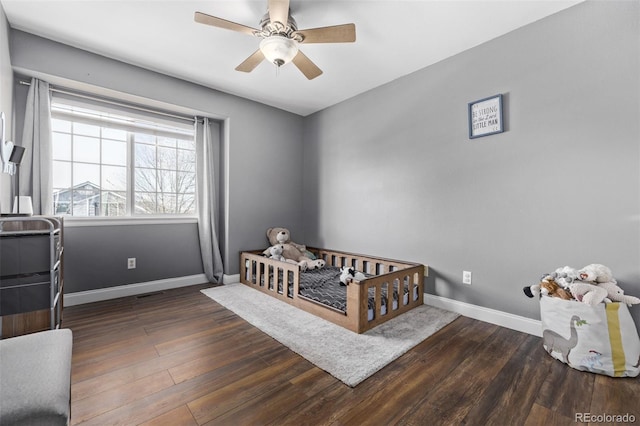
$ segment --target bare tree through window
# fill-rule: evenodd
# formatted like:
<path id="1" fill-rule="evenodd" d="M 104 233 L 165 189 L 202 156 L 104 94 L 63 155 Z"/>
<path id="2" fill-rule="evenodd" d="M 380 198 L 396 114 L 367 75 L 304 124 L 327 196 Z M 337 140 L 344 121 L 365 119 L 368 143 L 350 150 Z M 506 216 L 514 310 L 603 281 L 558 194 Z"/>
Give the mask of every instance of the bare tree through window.
<path id="1" fill-rule="evenodd" d="M 196 183 L 195 150 L 178 147 L 179 140 L 153 137 L 136 135 L 135 151 L 135 170 L 134 174 L 135 184 L 135 208 L 148 213 L 171 214 L 182 214 L 195 212 L 195 187 Z M 191 141 L 181 141 L 183 145 Z M 139 139 L 146 142 L 138 142 Z M 147 143 L 152 141 L 156 143 Z"/>

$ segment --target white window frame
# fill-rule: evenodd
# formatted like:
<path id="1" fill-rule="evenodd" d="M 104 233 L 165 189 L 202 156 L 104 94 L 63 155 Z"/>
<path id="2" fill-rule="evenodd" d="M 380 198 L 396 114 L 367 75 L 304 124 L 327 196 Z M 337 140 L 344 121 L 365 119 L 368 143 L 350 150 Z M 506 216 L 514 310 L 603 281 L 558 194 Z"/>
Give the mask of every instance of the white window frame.
<path id="1" fill-rule="evenodd" d="M 188 134 L 193 140 L 193 147 L 185 150 L 193 152 L 194 160 L 193 164 L 194 172 L 198 174 L 195 157 L 196 151 L 194 129 L 194 118 L 165 113 L 144 108 L 130 107 L 118 102 L 104 101 L 91 97 L 77 96 L 65 92 L 59 93 L 54 92 L 52 102 L 52 117 L 70 121 L 83 122 L 116 128 L 127 131 L 127 148 L 126 171 L 127 175 L 126 194 L 126 214 L 122 216 L 81 216 L 65 215 L 65 224 L 73 226 L 88 226 L 117 224 L 166 223 L 193 223 L 197 221 L 197 190 L 194 183 L 194 206 L 191 213 L 170 213 L 136 214 L 134 210 L 135 206 L 135 172 L 135 145 L 133 132 L 169 137 L 183 137 Z M 55 105 L 62 104 L 91 109 L 106 114 L 123 115 L 133 118 L 132 122 L 113 121 L 106 115 L 100 119 L 90 118 L 84 120 L 75 115 L 56 110 Z M 100 159 L 97 165 L 101 167 L 105 164 L 102 159 L 102 152 L 100 152 Z M 73 168 L 74 161 L 73 156 L 69 162 Z M 158 146 L 157 141 L 153 146 L 157 152 Z M 74 187 L 72 177 L 70 190 Z M 151 121 L 158 125 L 150 125 Z M 183 148 L 175 147 L 176 151 Z M 102 133 L 100 139 L 102 144 Z"/>

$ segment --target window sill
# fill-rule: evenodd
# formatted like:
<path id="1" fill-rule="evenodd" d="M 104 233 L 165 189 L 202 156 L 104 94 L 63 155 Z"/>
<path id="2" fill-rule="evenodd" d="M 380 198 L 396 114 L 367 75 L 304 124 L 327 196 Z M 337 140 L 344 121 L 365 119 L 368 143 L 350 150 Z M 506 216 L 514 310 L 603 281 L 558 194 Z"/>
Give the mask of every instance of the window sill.
<path id="1" fill-rule="evenodd" d="M 194 216 L 162 216 L 140 217 L 78 217 L 64 216 L 64 224 L 65 228 L 70 227 L 88 227 L 111 226 L 142 225 L 171 224 L 198 223 L 198 218 Z"/>

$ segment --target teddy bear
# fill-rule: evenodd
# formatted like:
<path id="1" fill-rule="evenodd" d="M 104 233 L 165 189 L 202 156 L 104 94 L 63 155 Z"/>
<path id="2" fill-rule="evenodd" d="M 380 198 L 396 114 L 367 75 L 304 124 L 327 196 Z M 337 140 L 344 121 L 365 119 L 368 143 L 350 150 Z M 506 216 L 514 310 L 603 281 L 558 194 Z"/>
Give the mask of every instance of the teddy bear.
<path id="1" fill-rule="evenodd" d="M 283 245 L 283 250 L 282 255 L 285 259 L 294 261 L 299 265 L 302 271 L 306 271 L 308 269 L 319 269 L 325 266 L 325 261 L 321 259 L 312 259 L 302 250 L 306 250 L 306 246 L 292 242 L 290 238 L 290 233 L 288 229 L 280 227 L 276 227 L 274 228 L 269 228 L 266 233 L 269 242 L 272 246 L 279 244 Z"/>
<path id="2" fill-rule="evenodd" d="M 352 267 L 347 266 L 343 266 L 341 269 L 340 281 L 340 285 L 345 286 L 352 280 L 361 281 L 366 279 L 366 276 L 361 272 L 356 270 Z"/>
<path id="3" fill-rule="evenodd" d="M 291 244 L 303 253 L 307 257 L 313 260 L 316 260 L 316 257 L 311 251 L 307 250 L 306 245 L 297 243 L 290 240 L 290 233 L 288 229 L 284 228 L 270 228 L 270 230 L 273 229 L 279 230 L 276 234 L 276 238 L 278 242 Z M 266 234 L 269 235 L 269 229 Z"/>
<path id="4" fill-rule="evenodd" d="M 600 264 L 590 264 L 579 270 L 577 272 L 580 280 L 585 282 L 598 283 L 604 283 L 611 282 L 615 284 L 618 282 L 613 278 L 611 269 L 604 265 Z"/>
<path id="5" fill-rule="evenodd" d="M 282 254 L 284 250 L 284 245 L 280 244 L 276 244 L 267 249 L 269 253 L 269 258 L 272 259 L 280 261 L 286 261 L 286 260 L 282 255 Z"/>
<path id="6" fill-rule="evenodd" d="M 292 241 L 290 236 L 290 232 L 287 228 L 277 227 L 267 229 L 267 237 L 270 243 L 275 244 L 279 243 L 282 244 L 291 244 L 300 251 L 304 253 L 306 250 L 306 245 L 296 243 Z"/>
<path id="7" fill-rule="evenodd" d="M 628 295 L 625 295 L 623 290 L 616 283 L 612 282 L 598 283 L 596 287 L 602 288 L 606 290 L 608 299 L 615 302 L 620 302 L 625 303 L 629 306 L 636 304 L 640 304 L 640 298 Z"/>

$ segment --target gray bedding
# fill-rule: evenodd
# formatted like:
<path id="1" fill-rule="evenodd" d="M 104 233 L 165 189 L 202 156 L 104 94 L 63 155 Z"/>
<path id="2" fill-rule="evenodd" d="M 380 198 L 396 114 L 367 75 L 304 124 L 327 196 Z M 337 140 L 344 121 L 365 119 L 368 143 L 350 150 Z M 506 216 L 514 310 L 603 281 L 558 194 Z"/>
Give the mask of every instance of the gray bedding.
<path id="1" fill-rule="evenodd" d="M 300 275 L 299 294 L 304 297 L 342 312 L 346 313 L 347 297 L 346 298 L 347 286 L 340 285 L 340 268 L 331 266 L 327 266 L 321 269 L 304 271 Z M 372 312 L 375 308 L 375 298 L 374 289 L 369 289 L 368 308 Z M 381 302 L 383 308 L 383 312 L 386 312 L 387 295 L 387 290 L 383 289 L 383 296 Z M 292 279 L 288 279 L 288 294 L 292 298 L 293 286 Z M 393 294 L 394 306 L 398 300 L 398 294 L 397 287 L 394 287 Z M 278 291 L 282 294 L 282 273 L 280 273 L 278 285 Z M 403 283 L 403 295 L 409 294 L 407 283 Z"/>

